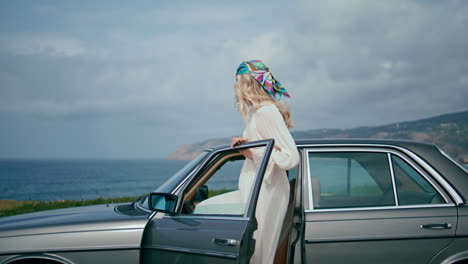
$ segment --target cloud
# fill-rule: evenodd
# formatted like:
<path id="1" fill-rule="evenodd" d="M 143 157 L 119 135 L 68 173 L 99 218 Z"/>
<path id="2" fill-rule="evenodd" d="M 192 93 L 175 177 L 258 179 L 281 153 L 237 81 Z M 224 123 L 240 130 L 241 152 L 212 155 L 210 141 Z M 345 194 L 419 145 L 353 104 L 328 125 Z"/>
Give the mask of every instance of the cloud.
<path id="1" fill-rule="evenodd" d="M 292 100 L 293 108 L 300 118 L 297 123 L 302 129 L 312 126 L 306 120 L 317 120 L 313 127 L 344 127 L 392 122 L 407 119 L 412 119 L 464 109 L 468 96 L 468 90 L 457 81 L 463 73 L 468 71 L 467 49 L 468 45 L 468 35 L 462 33 L 466 30 L 467 4 L 462 1 L 447 1 L 443 3 L 422 1 L 397 1 L 387 2 L 365 1 L 299 1 L 295 29 L 283 37 L 289 40 L 279 53 L 283 55 L 285 63 L 291 65 L 298 64 L 296 72 L 284 70 L 288 75 L 296 99 Z"/>
<path id="2" fill-rule="evenodd" d="M 257 35 L 258 30 L 252 26 L 257 17 L 256 6 L 227 5 L 215 4 L 192 6 L 178 3 L 167 6 L 153 6 L 146 8 L 134 8 L 114 7 L 110 9 L 102 9 L 97 6 L 95 12 L 83 7 L 69 9 L 64 6 L 44 7 L 32 6 L 33 11 L 41 16 L 47 14 L 53 17 L 52 22 L 72 26 L 72 30 L 48 32 L 49 28 L 39 29 L 32 33 L 19 33 L 3 34 L 0 40 L 0 55 L 5 63 L 0 68 L 3 89 L 2 93 L 0 111 L 26 113 L 49 117 L 62 117 L 87 112 L 107 113 L 129 111 L 133 108 L 150 108 L 154 105 L 172 106 L 176 109 L 195 109 L 213 102 L 218 107 L 222 104 L 233 105 L 233 87 L 235 66 L 248 54 L 254 55 L 260 51 L 250 51 L 244 46 L 246 41 Z M 275 35 L 256 40 L 268 44 Z M 262 10 L 272 13 L 274 6 L 266 6 Z M 276 22 L 262 27 L 266 30 L 273 28 Z M 263 48 L 263 54 L 268 55 L 269 51 Z M 274 49 L 274 45 L 270 44 L 269 50 Z"/>
<path id="3" fill-rule="evenodd" d="M 192 5 L 188 5 L 173 7 L 169 7 L 159 8 L 153 12 L 151 12 L 146 15 L 147 19 L 155 20 L 156 19 L 160 25 L 180 26 L 181 25 L 201 25 L 214 27 L 223 25 L 224 27 L 228 23 L 234 23 L 234 26 L 237 22 L 248 18 L 254 14 L 253 10 L 238 6 L 233 6 L 232 4 L 225 6 L 214 6 Z"/>
<path id="4" fill-rule="evenodd" d="M 56 36 L 47 34 L 43 35 L 5 34 L 0 38 L 0 51 L 25 56 L 39 55 L 71 57 L 76 56 L 82 56 L 85 52 L 85 48 L 80 40 L 62 36 Z"/>
<path id="5" fill-rule="evenodd" d="M 468 4 L 464 1 L 361 1 L 357 0 L 335 1 L 301 1 L 294 2 L 294 7 L 284 7 L 284 3 L 212 3 L 187 5 L 177 1 L 166 4 L 152 4 L 112 6 L 105 4 L 33 7 L 29 14 L 38 25 L 30 31 L 23 29 L 30 24 L 18 22 L 18 31 L 6 32 L 0 36 L 0 114 L 30 116 L 34 118 L 61 121 L 89 120 L 89 126 L 94 126 L 102 120 L 110 120 L 123 131 L 128 127 L 181 138 L 187 143 L 212 137 L 229 136 L 241 132 L 243 124 L 234 107 L 234 70 L 243 59 L 263 59 L 293 96 L 288 102 L 292 109 L 297 129 L 374 125 L 424 117 L 466 108 L 468 75 L 468 36 L 465 32 L 468 21 Z M 39 23 L 40 18 L 47 18 L 43 25 Z"/>
<path id="6" fill-rule="evenodd" d="M 233 98 L 226 93 L 232 93 L 232 71 L 242 59 L 261 58 L 269 64 L 277 77 L 292 90 L 293 98 L 290 103 L 299 116 L 326 111 L 337 113 L 349 107 L 355 115 L 366 114 L 369 122 L 382 119 L 377 116 L 371 117 L 369 111 L 378 102 L 389 107 L 408 101 L 424 98 L 426 105 L 405 106 L 407 111 L 421 115 L 454 110 L 462 103 L 456 98 L 467 98 L 462 88 L 464 81 L 456 82 L 467 68 L 466 49 L 468 42 L 466 34 L 461 34 L 465 28 L 467 9 L 463 2 L 451 1 L 444 5 L 417 1 L 378 2 L 353 0 L 349 1 L 298 1 L 293 23 L 243 30 L 255 19 L 255 10 L 236 6 L 173 6 L 144 10 L 136 21 L 157 21 L 156 31 L 145 35 L 119 25 L 101 35 L 99 42 L 62 35 L 42 34 L 8 36 L 2 37 L 0 50 L 16 55 L 16 78 L 7 72 L 2 73 L 12 86 L 19 85 L 26 89 L 42 89 L 40 93 L 34 92 L 26 97 L 24 93 L 10 92 L 10 96 L 25 101 L 13 107 L 2 107 L 12 111 L 34 112 L 60 116 L 83 111 L 110 112 L 121 108 L 130 109 L 134 106 L 148 106 L 161 104 L 197 108 L 196 100 L 210 99 L 228 105 Z M 40 70 L 42 77 L 32 78 L 21 62 L 39 67 L 40 62 L 51 68 Z M 443 92 L 440 85 L 451 88 L 454 104 L 436 102 Z M 392 91 L 403 93 L 407 96 L 393 95 L 392 104 L 381 100 Z M 337 120 L 325 122 L 323 126 L 340 126 Z M 219 31 L 216 23 L 228 28 L 229 32 Z M 123 8 L 109 12 L 121 15 Z M 175 30 L 160 30 L 170 24 Z M 382 115 L 391 109 L 373 113 Z M 438 109 L 428 109 L 436 104 Z M 48 83 L 48 87 L 43 87 L 42 83 Z M 343 123 L 346 127 L 352 123 Z M 393 118 L 403 113 L 399 112 Z"/>

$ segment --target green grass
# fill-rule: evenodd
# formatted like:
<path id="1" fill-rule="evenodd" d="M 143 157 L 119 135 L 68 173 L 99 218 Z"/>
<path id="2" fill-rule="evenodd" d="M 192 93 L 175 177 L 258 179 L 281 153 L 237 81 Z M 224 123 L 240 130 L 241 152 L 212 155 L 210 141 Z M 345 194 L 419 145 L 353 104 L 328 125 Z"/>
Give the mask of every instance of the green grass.
<path id="1" fill-rule="evenodd" d="M 0 217 L 12 216 L 15 215 L 35 212 L 49 210 L 83 206 L 103 204 L 131 202 L 136 200 L 139 196 L 132 197 L 107 198 L 98 198 L 94 199 L 77 201 L 73 200 L 51 201 L 36 201 L 30 200 L 24 201 L 4 200 L 0 200 Z M 209 190 L 209 197 L 211 197 L 228 192 L 233 191 L 228 189 L 220 189 L 218 190 Z"/>
<path id="2" fill-rule="evenodd" d="M 52 201 L 34 201 L 30 200 L 24 201 L 0 200 L 0 217 L 4 217 L 9 216 L 34 212 L 49 210 L 83 206 L 103 204 L 116 203 L 131 202 L 137 199 L 140 196 L 136 196 L 132 197 L 106 198 L 101 197 L 96 199 L 76 201 L 72 200 Z"/>
<path id="3" fill-rule="evenodd" d="M 225 193 L 230 192 L 235 190 L 227 189 L 222 188 L 224 189 L 213 190 L 209 190 L 208 194 L 208 198 L 212 198 L 211 197 L 219 195 Z"/>

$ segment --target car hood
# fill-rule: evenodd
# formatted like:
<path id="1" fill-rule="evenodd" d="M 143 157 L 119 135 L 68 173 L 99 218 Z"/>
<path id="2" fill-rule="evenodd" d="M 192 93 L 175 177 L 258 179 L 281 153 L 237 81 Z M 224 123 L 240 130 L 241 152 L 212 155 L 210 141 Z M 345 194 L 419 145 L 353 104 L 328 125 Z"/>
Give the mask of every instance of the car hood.
<path id="1" fill-rule="evenodd" d="M 149 215 L 134 215 L 132 216 L 123 214 L 116 211 L 116 207 L 123 204 L 108 204 L 106 205 L 99 205 L 78 207 L 38 212 L 0 218 L 0 237 L 22 236 L 36 234 L 43 234 L 77 232 L 108 230 L 135 229 L 143 229 L 147 222 Z"/>

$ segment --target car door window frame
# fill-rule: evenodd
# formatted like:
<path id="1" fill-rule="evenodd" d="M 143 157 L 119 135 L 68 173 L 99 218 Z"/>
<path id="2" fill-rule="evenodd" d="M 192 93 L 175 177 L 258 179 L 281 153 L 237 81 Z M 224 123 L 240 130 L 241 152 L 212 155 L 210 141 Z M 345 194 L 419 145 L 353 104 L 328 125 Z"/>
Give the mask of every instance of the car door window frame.
<path id="1" fill-rule="evenodd" d="M 334 148 L 327 148 L 323 149 L 319 148 L 313 149 L 309 149 L 306 151 L 307 173 L 309 179 L 308 183 L 309 195 L 309 203 L 315 211 L 322 210 L 337 210 L 352 209 L 373 208 L 384 208 L 394 206 L 398 203 L 397 202 L 394 190 L 395 190 L 395 184 L 391 173 L 391 169 L 388 165 L 388 155 L 386 151 L 380 151 L 375 149 L 355 148 L 348 148 L 336 147 Z M 393 194 L 393 205 L 383 205 L 367 206 L 345 207 L 314 209 L 314 195 L 312 186 L 313 184 L 311 180 L 310 162 L 309 153 L 370 153 L 374 153 L 385 154 L 381 157 L 387 166 L 390 171 L 388 171 L 388 177 L 390 177 L 389 187 L 393 188 L 391 191 Z"/>
<path id="2" fill-rule="evenodd" d="M 250 217 L 254 217 L 253 213 L 256 208 L 256 203 L 253 203 L 253 200 L 258 200 L 259 186 L 262 181 L 258 179 L 258 175 L 262 174 L 261 177 L 263 179 L 267 164 L 270 158 L 274 143 L 274 139 L 267 139 L 265 140 L 251 141 L 232 148 L 227 146 L 214 151 L 205 157 L 203 162 L 181 182 L 174 189 L 171 193 L 180 197 L 177 204 L 176 209 L 177 214 L 172 216 L 165 215 L 164 217 L 191 218 L 218 219 L 233 219 L 244 220 Z M 220 154 L 225 155 L 229 155 L 221 153 L 234 152 L 240 149 L 253 148 L 257 147 L 264 147 L 264 152 L 261 163 L 256 173 L 254 184 L 251 189 L 250 195 L 243 215 L 217 215 L 195 214 L 181 214 L 183 202 L 183 196 L 190 185 L 203 171 L 207 167 L 211 166 L 217 162 Z"/>
<path id="3" fill-rule="evenodd" d="M 201 171 L 187 185 L 184 189 L 183 193 L 184 194 L 180 195 L 182 201 L 185 201 L 187 196 L 195 196 L 197 187 L 202 186 L 207 182 L 216 174 L 217 170 L 221 168 L 228 162 L 233 158 L 241 156 L 243 157 L 241 153 L 233 151 L 214 158 L 213 162 L 211 164 L 207 165 L 206 169 Z M 245 207 L 243 214 L 213 214 L 191 213 L 185 214 L 181 212 L 181 215 L 195 216 L 204 216 L 237 217 L 237 218 L 241 217 L 245 217 Z M 248 203 L 245 204 L 248 205 Z"/>
<path id="4" fill-rule="evenodd" d="M 329 147 L 323 146 L 305 148 L 303 156 L 303 162 L 305 162 L 305 166 L 303 166 L 303 175 L 306 175 L 306 179 L 303 187 L 306 195 L 304 200 L 305 206 L 305 212 L 336 211 L 365 210 L 390 209 L 432 207 L 441 207 L 452 206 L 456 205 L 452 201 L 453 193 L 444 190 L 444 187 L 449 184 L 443 180 L 441 176 L 437 177 L 428 173 L 415 162 L 406 157 L 405 153 L 392 149 L 383 147 L 365 146 L 331 146 Z M 324 153 L 337 152 L 361 152 L 382 153 L 386 153 L 389 165 L 395 202 L 395 205 L 362 207 L 344 208 L 315 209 L 313 205 L 313 194 L 311 178 L 309 154 L 314 152 L 320 152 Z M 400 158 L 415 170 L 427 181 L 444 200 L 447 203 L 437 204 L 403 205 L 399 205 L 394 172 L 391 156 L 392 154 Z M 458 198 L 454 198 L 455 202 Z M 423 164 L 421 166 L 427 165 L 428 164 Z M 437 181 L 433 179 L 435 177 Z"/>
<path id="5" fill-rule="evenodd" d="M 388 155 L 390 164 L 392 169 L 392 173 L 394 181 L 396 182 L 397 177 L 395 171 L 395 166 L 396 160 L 393 159 L 393 156 L 399 158 L 407 165 L 412 169 L 427 182 L 428 182 L 431 187 L 442 197 L 446 204 L 451 204 L 452 200 L 448 194 L 442 190 L 441 186 L 436 183 L 433 178 L 423 171 L 417 164 L 412 161 L 408 159 L 403 155 L 398 155 L 394 153 L 390 152 Z M 416 180 L 412 179 L 410 175 L 405 175 L 415 182 L 415 184 L 418 184 Z M 395 184 L 395 190 L 397 194 L 399 192 L 398 188 Z M 400 201 L 399 203 L 400 206 L 412 206 L 410 205 L 400 205 Z M 432 205 L 439 205 L 444 203 L 438 203 Z M 404 171 L 402 172 L 406 174 L 408 172 Z M 422 189 L 424 187 L 418 186 Z M 414 204 L 417 205 L 419 204 Z"/>

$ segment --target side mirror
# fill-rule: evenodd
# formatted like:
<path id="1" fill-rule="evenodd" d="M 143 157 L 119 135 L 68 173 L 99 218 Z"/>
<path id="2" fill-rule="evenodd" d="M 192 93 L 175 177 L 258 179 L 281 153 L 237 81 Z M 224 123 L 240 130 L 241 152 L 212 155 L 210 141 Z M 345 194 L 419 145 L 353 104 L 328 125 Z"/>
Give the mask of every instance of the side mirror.
<path id="1" fill-rule="evenodd" d="M 197 192 L 193 200 L 196 201 L 200 202 L 207 199 L 208 197 L 209 192 L 208 190 L 208 186 L 204 185 L 204 186 L 198 188 L 197 191 Z"/>
<path id="2" fill-rule="evenodd" d="M 177 203 L 178 197 L 175 195 L 167 193 L 151 193 L 148 201 L 149 203 L 149 208 L 152 210 L 159 212 L 167 213 L 174 216 Z"/>

